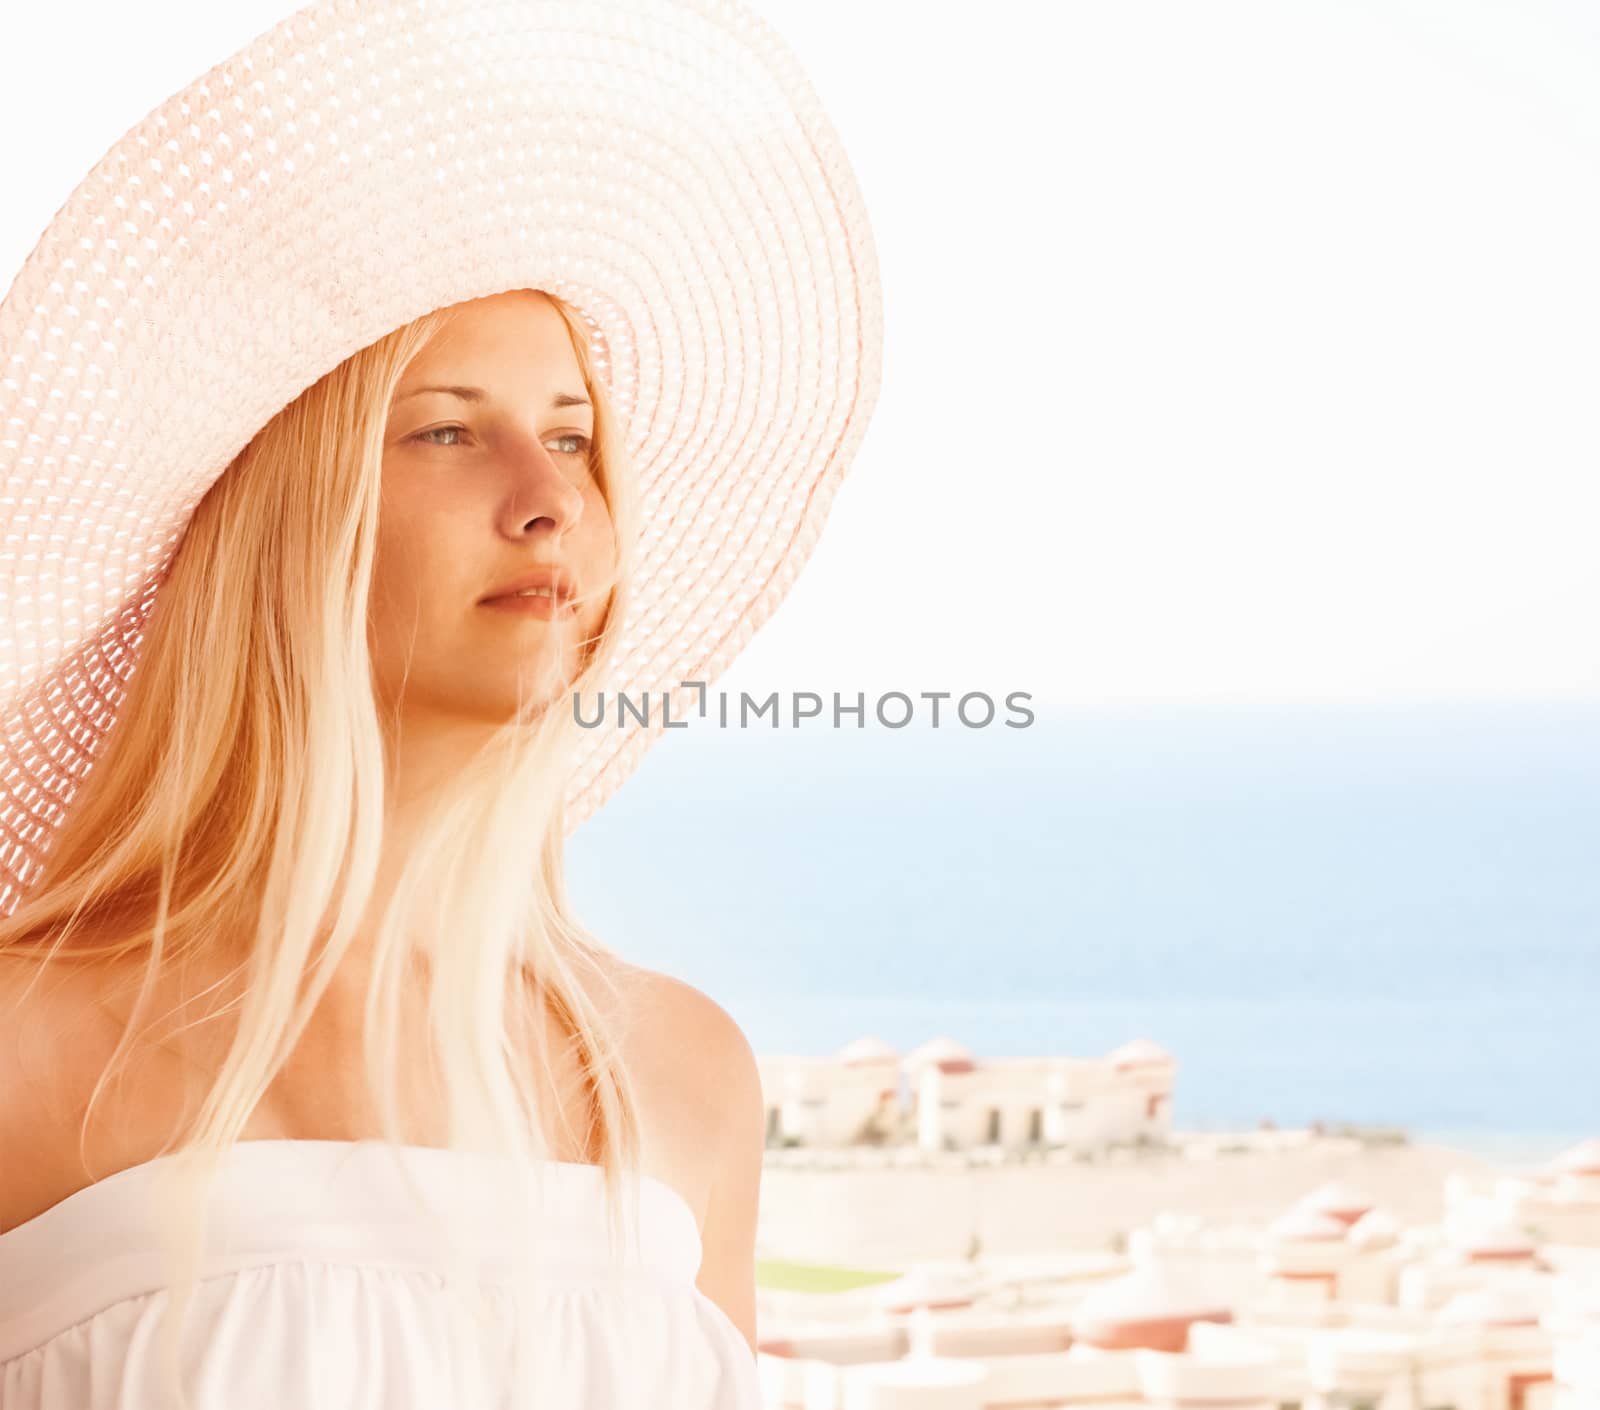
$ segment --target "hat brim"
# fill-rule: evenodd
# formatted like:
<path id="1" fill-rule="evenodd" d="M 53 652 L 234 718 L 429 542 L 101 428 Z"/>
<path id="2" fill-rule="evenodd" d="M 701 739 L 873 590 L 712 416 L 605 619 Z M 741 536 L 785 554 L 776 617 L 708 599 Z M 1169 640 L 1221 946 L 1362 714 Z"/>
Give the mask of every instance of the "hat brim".
<path id="1" fill-rule="evenodd" d="M 0 479 L 5 495 L 0 639 L 0 894 L 25 884 L 123 696 L 156 582 L 197 502 L 252 436 L 283 406 L 356 350 L 429 310 L 515 288 L 545 288 L 584 313 L 641 487 L 638 584 L 621 631 L 616 690 L 672 694 L 679 718 L 696 695 L 678 682 L 715 679 L 782 600 L 810 552 L 878 398 L 883 319 L 875 250 L 860 193 L 840 142 L 788 47 L 757 15 L 727 0 L 328 0 L 300 10 L 174 95 L 116 143 L 55 215 L 0 306 Z M 658 720 L 587 731 L 566 801 L 569 831 L 591 815 L 630 773 L 663 726 Z"/>

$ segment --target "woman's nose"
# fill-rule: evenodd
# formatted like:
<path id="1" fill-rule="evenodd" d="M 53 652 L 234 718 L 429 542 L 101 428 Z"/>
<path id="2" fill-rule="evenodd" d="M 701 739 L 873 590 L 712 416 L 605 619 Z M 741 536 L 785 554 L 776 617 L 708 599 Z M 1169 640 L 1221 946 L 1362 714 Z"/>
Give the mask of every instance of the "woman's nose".
<path id="1" fill-rule="evenodd" d="M 584 494 L 563 469 L 557 457 L 535 441 L 520 454 L 516 466 L 516 486 L 511 499 L 509 529 L 516 536 L 526 535 L 542 520 L 547 521 L 549 530 L 558 535 L 576 524 L 584 506 Z"/>

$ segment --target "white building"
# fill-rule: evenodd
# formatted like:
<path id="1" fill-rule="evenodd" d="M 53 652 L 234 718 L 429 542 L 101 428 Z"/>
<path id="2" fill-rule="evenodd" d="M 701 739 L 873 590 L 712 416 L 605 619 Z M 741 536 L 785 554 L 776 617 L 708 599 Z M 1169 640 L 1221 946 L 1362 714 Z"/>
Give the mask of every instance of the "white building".
<path id="1" fill-rule="evenodd" d="M 913 1144 L 930 1151 L 994 1148 L 1013 1151 L 1054 1147 L 1094 1151 L 1113 1145 L 1163 1140 L 1171 1129 L 1172 1089 L 1176 1063 L 1168 1052 L 1148 1040 L 1133 1041 L 1100 1058 L 1059 1056 L 980 1058 L 952 1038 L 941 1035 L 902 1056 L 876 1038 L 859 1038 L 830 1057 L 770 1056 L 760 1060 L 768 1117 L 768 1145 L 822 1147 Z"/>
<path id="2" fill-rule="evenodd" d="M 1062 1257 L 1052 1279 L 1047 1255 L 1025 1276 L 969 1261 L 915 1266 L 894 1280 L 817 1297 L 806 1322 L 766 1324 L 758 1360 L 768 1410 L 1344 1410 L 1600 1410 L 1600 1143 L 1587 1142 L 1530 1176 L 1497 1179 L 1487 1190 L 1455 1176 L 1445 1183 L 1445 1218 L 1437 1225 L 1406 1227 L 1344 1181 L 1326 1182 L 1264 1225 L 1217 1225 L 1171 1211 L 1130 1237 L 1126 1258 Z"/>

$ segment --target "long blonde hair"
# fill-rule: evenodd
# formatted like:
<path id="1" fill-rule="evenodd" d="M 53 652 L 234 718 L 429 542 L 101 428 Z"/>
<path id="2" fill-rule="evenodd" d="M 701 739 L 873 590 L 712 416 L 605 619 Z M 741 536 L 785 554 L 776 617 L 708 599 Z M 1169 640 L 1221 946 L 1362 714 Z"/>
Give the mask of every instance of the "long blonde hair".
<path id="1" fill-rule="evenodd" d="M 574 919 L 565 889 L 562 805 L 578 732 L 566 699 L 498 728 L 472 765 L 446 782 L 410 848 L 394 892 L 371 918 L 392 759 L 372 684 L 368 606 L 379 516 L 382 452 L 389 404 L 408 364 L 451 319 L 443 308 L 391 332 L 324 375 L 261 429 L 198 504 L 156 598 L 122 712 L 45 856 L 42 876 L 0 928 L 0 955 L 90 965 L 144 958 L 143 977 L 127 1023 L 86 1110 L 78 1140 L 85 1165 L 90 1117 L 118 1063 L 129 1055 L 159 982 L 216 951 L 217 936 L 250 936 L 234 975 L 243 983 L 229 1049 L 196 1114 L 167 1142 L 186 1182 L 171 1208 L 189 1211 L 296 1045 L 358 928 L 371 927 L 373 962 L 364 1033 L 366 1082 L 389 1142 L 406 1143 L 395 1076 L 403 1033 L 401 998 L 423 974 L 430 1053 L 443 1080 L 449 1147 L 507 1153 L 521 1178 L 547 1156 L 532 1074 L 550 1056 L 536 1012 L 552 1014 L 584 1078 L 588 1161 L 604 1169 L 611 1238 L 622 1230 L 621 1179 L 639 1171 L 638 1107 L 616 1042 L 581 977 L 609 981 L 599 961 L 609 949 Z M 615 650 L 637 534 L 635 482 L 581 314 L 546 292 L 567 325 L 594 413 L 593 467 L 616 529 L 618 574 L 605 620 L 568 689 L 595 690 Z M 195 1288 L 204 1228 L 195 1217 L 173 1224 L 179 1295 L 169 1307 L 168 1367 L 176 1380 L 178 1326 Z M 539 1033 L 537 1056 L 523 1051 L 518 1032 Z M 449 937 L 419 953 L 416 937 Z"/>

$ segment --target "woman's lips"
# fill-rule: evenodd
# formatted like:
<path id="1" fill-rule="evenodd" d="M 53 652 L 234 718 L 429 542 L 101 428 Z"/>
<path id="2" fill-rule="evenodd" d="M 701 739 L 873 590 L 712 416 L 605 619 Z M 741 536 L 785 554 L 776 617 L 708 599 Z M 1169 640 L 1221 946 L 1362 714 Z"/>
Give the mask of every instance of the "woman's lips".
<path id="1" fill-rule="evenodd" d="M 576 616 L 576 603 L 563 604 L 556 597 L 535 595 L 525 596 L 512 595 L 486 599 L 478 605 L 517 615 L 550 620 L 560 617 Z"/>

